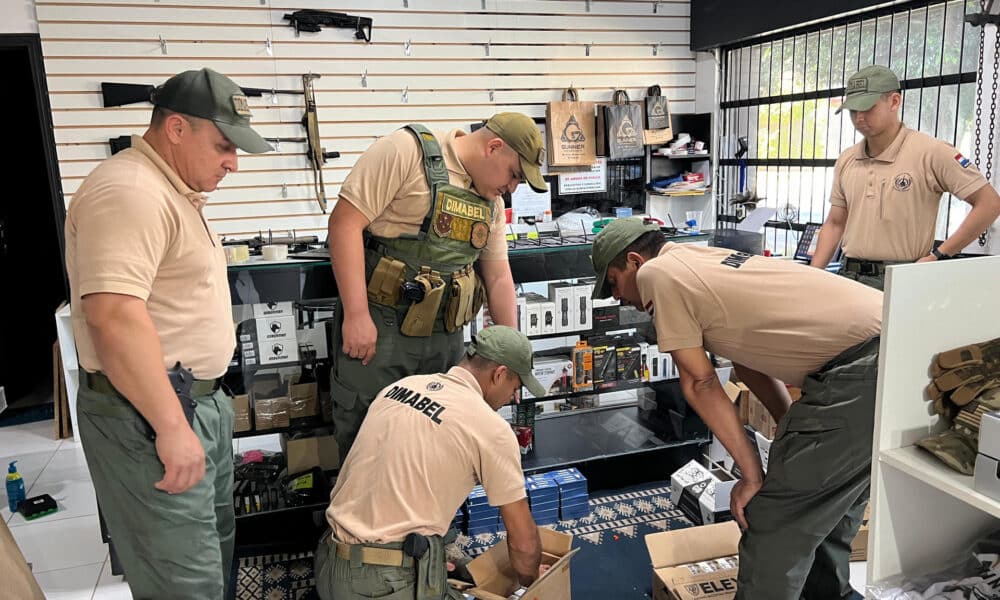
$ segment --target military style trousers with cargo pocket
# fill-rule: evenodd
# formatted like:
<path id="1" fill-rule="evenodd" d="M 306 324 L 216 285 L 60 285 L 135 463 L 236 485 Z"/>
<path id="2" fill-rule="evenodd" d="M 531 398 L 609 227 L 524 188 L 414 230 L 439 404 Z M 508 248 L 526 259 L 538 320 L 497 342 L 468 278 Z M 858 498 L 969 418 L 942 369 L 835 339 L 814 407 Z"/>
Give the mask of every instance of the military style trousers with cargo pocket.
<path id="1" fill-rule="evenodd" d="M 233 413 L 231 401 L 221 390 L 194 398 L 197 403 L 193 428 L 205 448 L 206 472 L 204 479 L 184 493 L 173 495 L 157 490 L 153 485 L 164 477 L 164 468 L 149 437 L 150 427 L 129 402 L 118 395 L 96 392 L 81 382 L 77 405 L 81 439 L 101 510 L 133 597 L 137 600 L 185 599 L 214 600 L 231 597 L 230 580 L 234 545 L 233 470 L 232 441 Z"/>
<path id="2" fill-rule="evenodd" d="M 316 589 L 321 600 L 360 600 L 376 598 L 380 600 L 461 600 L 463 596 L 446 584 L 447 573 L 440 539 L 437 548 L 442 560 L 426 564 L 405 556 L 397 565 L 365 563 L 361 545 L 352 545 L 346 554 L 338 554 L 336 541 L 330 541 L 331 532 L 327 531 L 318 544 L 315 556 Z M 434 592 L 421 588 L 421 568 L 425 578 L 429 577 L 428 571 L 437 571 L 434 578 L 440 580 L 441 586 Z M 386 550 L 388 554 L 401 552 L 402 543 L 376 545 L 366 545 L 377 550 Z"/>
<path id="3" fill-rule="evenodd" d="M 433 333 L 426 337 L 409 337 L 400 333 L 400 325 L 406 311 L 369 302 L 368 306 L 377 331 L 376 351 L 374 357 L 368 365 L 343 353 L 341 332 L 343 317 L 342 306 L 338 304 L 332 325 L 331 350 L 335 356 L 331 370 L 331 396 L 333 404 L 333 419 L 341 460 L 345 459 L 371 403 L 382 389 L 404 377 L 416 374 L 445 372 L 460 361 L 464 350 L 463 330 L 447 333 L 440 318 L 435 322 Z"/>
<path id="4" fill-rule="evenodd" d="M 801 399 L 793 404 L 779 425 L 769 456 L 768 469 L 762 488 L 746 507 L 748 527 L 741 540 L 737 600 L 838 600 L 857 597 L 849 582 L 850 545 L 860 526 L 869 493 L 879 340 L 877 336 L 844 352 L 804 380 Z"/>

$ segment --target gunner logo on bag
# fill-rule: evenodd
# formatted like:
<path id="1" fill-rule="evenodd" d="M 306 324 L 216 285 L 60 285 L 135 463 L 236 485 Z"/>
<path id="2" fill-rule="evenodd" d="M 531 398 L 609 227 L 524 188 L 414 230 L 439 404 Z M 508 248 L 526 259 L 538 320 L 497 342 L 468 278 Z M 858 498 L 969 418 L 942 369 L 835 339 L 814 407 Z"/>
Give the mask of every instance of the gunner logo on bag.
<path id="1" fill-rule="evenodd" d="M 560 138 L 562 142 L 571 143 L 578 143 L 585 142 L 586 138 L 575 117 L 575 115 L 571 115 L 567 121 Z"/>
<path id="2" fill-rule="evenodd" d="M 617 132 L 617 140 L 620 145 L 625 146 L 631 146 L 635 145 L 637 139 L 634 125 L 630 117 L 626 114 L 623 118 Z"/>

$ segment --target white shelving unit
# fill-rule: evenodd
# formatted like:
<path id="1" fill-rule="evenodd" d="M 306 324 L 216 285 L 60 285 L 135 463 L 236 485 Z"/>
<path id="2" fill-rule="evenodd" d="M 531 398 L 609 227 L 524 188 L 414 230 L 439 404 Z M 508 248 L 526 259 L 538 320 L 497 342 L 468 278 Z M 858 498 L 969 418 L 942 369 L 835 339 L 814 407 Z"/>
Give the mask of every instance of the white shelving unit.
<path id="1" fill-rule="evenodd" d="M 1000 256 L 953 261 L 892 266 L 887 271 L 873 450 L 872 496 L 867 581 L 878 582 L 900 575 L 916 575 L 937 570 L 967 551 L 973 541 L 992 529 L 1000 528 L 1000 502 L 973 490 L 973 478 L 959 474 L 913 444 L 946 425 L 935 416 L 925 394 L 931 358 L 939 351 L 1000 337 Z"/>

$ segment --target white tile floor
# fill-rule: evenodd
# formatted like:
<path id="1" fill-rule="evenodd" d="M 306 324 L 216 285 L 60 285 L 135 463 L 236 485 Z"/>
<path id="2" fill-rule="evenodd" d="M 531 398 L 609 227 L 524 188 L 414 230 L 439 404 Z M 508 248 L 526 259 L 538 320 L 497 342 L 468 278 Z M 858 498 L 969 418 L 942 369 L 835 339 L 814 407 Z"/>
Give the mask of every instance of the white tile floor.
<path id="1" fill-rule="evenodd" d="M 25 521 L 20 514 L 10 515 L 5 489 L 0 487 L 0 518 L 5 520 L 27 561 L 32 564 L 33 571 L 47 598 L 57 600 L 131 600 L 132 596 L 122 578 L 112 575 L 107 546 L 101 541 L 95 494 L 82 451 L 78 443 L 71 440 L 54 440 L 54 425 L 51 420 L 31 424 L 0 428 L 0 467 L 5 467 L 11 460 L 17 460 L 29 497 L 47 493 L 57 501 L 60 511 L 33 521 Z M 855 589 L 863 590 L 865 582 L 865 563 L 851 563 L 851 579 Z"/>
<path id="2" fill-rule="evenodd" d="M 107 546 L 101 541 L 95 494 L 82 450 L 73 440 L 54 440 L 54 422 L 47 421 L 16 426 L 0 428 L 0 464 L 5 474 L 8 462 L 17 460 L 29 497 L 47 493 L 57 501 L 60 511 L 33 521 L 25 521 L 20 514 L 10 515 L 5 488 L 0 488 L 0 517 L 6 522 L 32 569 L 47 598 L 57 600 L 131 600 L 131 594 L 121 577 L 112 577 Z"/>

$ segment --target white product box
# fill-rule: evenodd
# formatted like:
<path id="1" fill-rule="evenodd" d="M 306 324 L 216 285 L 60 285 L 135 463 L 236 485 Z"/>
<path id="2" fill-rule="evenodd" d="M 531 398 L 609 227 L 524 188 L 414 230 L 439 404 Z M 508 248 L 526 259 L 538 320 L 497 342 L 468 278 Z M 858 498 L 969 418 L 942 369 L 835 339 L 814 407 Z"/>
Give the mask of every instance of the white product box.
<path id="1" fill-rule="evenodd" d="M 573 293 L 574 285 L 560 281 L 560 283 L 549 283 L 549 299 L 555 303 L 555 314 L 556 318 L 555 327 L 557 333 L 576 331 L 575 323 L 576 315 L 576 310 L 573 303 Z"/>
<path id="2" fill-rule="evenodd" d="M 550 301 L 539 303 L 541 312 L 540 323 L 540 333 L 544 335 L 556 333 L 556 329 L 555 322 L 556 318 L 555 311 L 555 303 Z"/>
<path id="3" fill-rule="evenodd" d="M 524 295 L 516 297 L 516 306 L 518 325 L 518 330 L 524 334 L 527 330 L 527 299 Z"/>
<path id="4" fill-rule="evenodd" d="M 572 392 L 573 362 L 569 357 L 543 357 L 535 360 L 533 367 L 533 374 L 546 391 L 546 396 L 550 396 Z M 528 399 L 535 398 L 526 388 L 522 388 L 522 399 Z"/>
<path id="5" fill-rule="evenodd" d="M 575 325 L 575 330 L 582 331 L 593 329 L 593 301 L 591 297 L 594 286 L 593 282 L 584 284 L 579 284 L 573 288 L 574 302 L 574 308 L 576 311 L 576 317 L 573 321 Z"/>
<path id="6" fill-rule="evenodd" d="M 542 315 L 541 311 L 542 303 L 538 302 L 527 302 L 527 322 L 526 335 L 530 336 L 535 335 L 541 335 L 541 331 Z"/>

